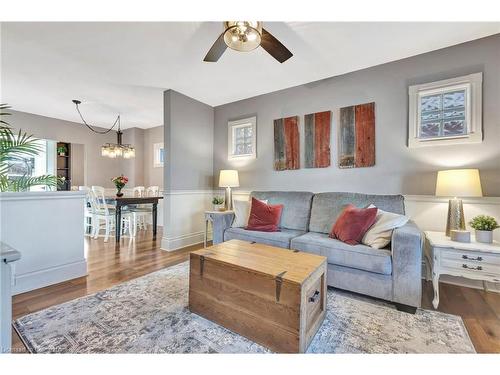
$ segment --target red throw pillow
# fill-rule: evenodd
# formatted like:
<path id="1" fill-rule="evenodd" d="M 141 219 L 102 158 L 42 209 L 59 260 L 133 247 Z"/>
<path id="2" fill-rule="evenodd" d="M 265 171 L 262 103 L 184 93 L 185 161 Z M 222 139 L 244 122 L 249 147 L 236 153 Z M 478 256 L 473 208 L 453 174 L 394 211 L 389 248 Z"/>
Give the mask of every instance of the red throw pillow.
<path id="1" fill-rule="evenodd" d="M 251 208 L 250 214 L 247 227 L 245 229 L 249 230 L 269 232 L 276 232 L 280 230 L 278 226 L 280 221 L 283 205 L 270 205 L 252 197 Z"/>
<path id="2" fill-rule="evenodd" d="M 374 224 L 378 210 L 376 207 L 370 208 L 356 208 L 354 205 L 350 204 L 341 212 L 330 233 L 330 237 L 341 241 L 351 245 L 355 245 L 360 243 L 364 235 L 370 227 Z"/>

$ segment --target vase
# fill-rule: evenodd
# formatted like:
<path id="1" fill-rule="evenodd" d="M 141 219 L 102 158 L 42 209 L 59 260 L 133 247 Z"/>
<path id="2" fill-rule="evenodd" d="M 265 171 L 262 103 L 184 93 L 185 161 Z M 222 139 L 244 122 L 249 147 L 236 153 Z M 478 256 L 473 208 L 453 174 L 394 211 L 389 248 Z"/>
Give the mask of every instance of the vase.
<path id="1" fill-rule="evenodd" d="M 493 242 L 493 231 L 477 230 L 475 231 L 476 235 L 476 241 L 478 242 L 485 243 L 489 244 Z"/>
<path id="2" fill-rule="evenodd" d="M 213 204 L 213 210 L 216 211 L 222 211 L 226 210 L 224 208 L 224 204 Z"/>
<path id="3" fill-rule="evenodd" d="M 121 188 L 117 190 L 116 196 L 118 197 L 122 197 L 124 195 L 121 191 Z"/>

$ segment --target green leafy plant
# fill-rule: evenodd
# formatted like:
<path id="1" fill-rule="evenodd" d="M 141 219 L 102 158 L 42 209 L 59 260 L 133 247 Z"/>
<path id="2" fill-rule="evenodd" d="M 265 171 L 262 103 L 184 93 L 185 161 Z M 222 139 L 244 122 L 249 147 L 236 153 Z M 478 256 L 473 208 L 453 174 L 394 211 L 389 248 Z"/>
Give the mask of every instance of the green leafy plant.
<path id="1" fill-rule="evenodd" d="M 212 203 L 214 205 L 220 205 L 224 203 L 224 198 L 222 197 L 215 196 L 214 198 L 213 196 Z"/>
<path id="2" fill-rule="evenodd" d="M 475 217 L 474 217 L 469 223 L 472 228 L 477 230 L 486 231 L 492 231 L 500 227 L 497 222 L 496 219 L 490 216 L 483 215 L 479 215 Z"/>
<path id="3" fill-rule="evenodd" d="M 27 191 L 34 186 L 47 186 L 51 188 L 55 187 L 62 181 L 56 176 L 51 175 L 31 176 L 27 174 L 17 178 L 9 178 L 8 173 L 10 168 L 13 163 L 26 163 L 25 159 L 35 157 L 42 151 L 37 138 L 20 130 L 16 135 L 12 130 L 9 124 L 6 120 L 6 117 L 12 115 L 6 111 L 11 107 L 6 104 L 0 104 L 0 192 L 10 191 L 14 192 Z"/>
<path id="4" fill-rule="evenodd" d="M 57 147 L 57 153 L 60 154 L 64 154 L 68 151 L 67 150 L 66 146 L 60 145 L 62 146 Z"/>

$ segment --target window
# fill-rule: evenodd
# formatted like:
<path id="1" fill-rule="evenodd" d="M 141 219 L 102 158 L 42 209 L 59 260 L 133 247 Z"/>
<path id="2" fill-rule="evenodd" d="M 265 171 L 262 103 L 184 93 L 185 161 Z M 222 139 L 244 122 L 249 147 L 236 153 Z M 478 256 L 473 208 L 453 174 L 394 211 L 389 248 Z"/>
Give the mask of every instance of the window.
<path id="1" fill-rule="evenodd" d="M 159 168 L 164 166 L 164 143 L 156 143 L 153 145 L 154 151 L 153 149 L 154 154 L 153 163 L 154 168 Z"/>
<path id="2" fill-rule="evenodd" d="M 409 138 L 408 143 L 409 147 L 417 147 L 424 146 L 482 142 L 481 106 L 482 72 L 457 78 L 409 87 Z"/>
<path id="3" fill-rule="evenodd" d="M 9 167 L 7 174 L 9 180 L 16 180 L 23 177 L 34 177 L 49 174 L 55 174 L 55 168 L 56 142 L 43 139 L 35 141 L 39 148 L 38 155 L 9 162 Z M 49 189 L 45 186 L 33 186 L 29 191 L 43 191 Z"/>
<path id="4" fill-rule="evenodd" d="M 228 159 L 252 158 L 256 158 L 256 117 L 249 118 L 228 122 Z"/>

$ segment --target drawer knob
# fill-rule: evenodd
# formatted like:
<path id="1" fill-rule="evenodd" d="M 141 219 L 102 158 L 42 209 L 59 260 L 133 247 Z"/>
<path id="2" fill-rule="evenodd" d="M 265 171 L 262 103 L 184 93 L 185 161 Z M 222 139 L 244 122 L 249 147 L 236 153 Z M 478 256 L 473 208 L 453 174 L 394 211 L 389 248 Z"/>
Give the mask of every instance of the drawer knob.
<path id="1" fill-rule="evenodd" d="M 466 256 L 468 255 L 462 255 L 462 258 L 466 260 L 481 261 L 484 259 L 480 256 L 476 257 L 478 258 L 470 257 Z"/>
<path id="2" fill-rule="evenodd" d="M 475 270 L 480 270 L 478 271 L 482 270 L 482 267 L 480 266 L 474 267 L 470 267 L 466 264 L 463 264 L 462 267 L 466 269 Z"/>
<path id="3" fill-rule="evenodd" d="M 320 291 L 318 290 L 316 290 L 313 295 L 309 298 L 309 302 L 313 303 L 316 302 L 319 297 L 320 293 Z"/>

